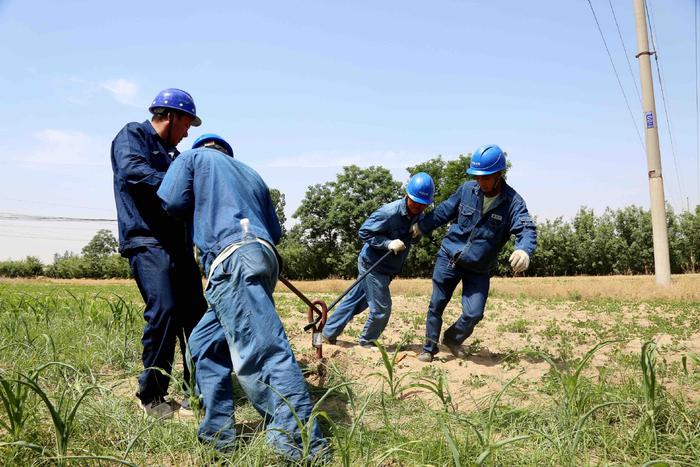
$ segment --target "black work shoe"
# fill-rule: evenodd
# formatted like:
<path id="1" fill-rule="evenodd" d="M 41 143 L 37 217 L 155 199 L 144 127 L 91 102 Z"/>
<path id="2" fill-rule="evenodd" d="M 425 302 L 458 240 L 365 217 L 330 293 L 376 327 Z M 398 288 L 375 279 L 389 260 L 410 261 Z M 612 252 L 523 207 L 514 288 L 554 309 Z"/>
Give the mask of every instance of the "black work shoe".
<path id="1" fill-rule="evenodd" d="M 139 402 L 140 406 L 148 416 L 160 419 L 171 419 L 181 406 L 176 401 L 167 401 L 162 398 L 159 398 L 147 403 Z"/>
<path id="2" fill-rule="evenodd" d="M 461 345 L 459 344 L 443 338 L 442 342 L 450 351 L 456 358 L 460 359 L 464 359 L 468 356 L 467 352 L 463 349 Z"/>
<path id="3" fill-rule="evenodd" d="M 190 402 L 189 397 L 185 397 L 180 404 L 180 410 L 188 411 L 192 411 L 192 408 Z"/>
<path id="4" fill-rule="evenodd" d="M 422 352 L 417 358 L 419 361 L 428 363 L 433 361 L 434 357 L 432 353 L 426 352 Z"/>
<path id="5" fill-rule="evenodd" d="M 323 343 L 329 344 L 332 345 L 336 345 L 337 341 L 337 338 L 333 337 L 328 337 L 323 334 L 321 334 Z"/>
<path id="6" fill-rule="evenodd" d="M 378 350 L 378 347 L 372 342 L 364 342 L 359 344 L 362 348 L 370 350 Z"/>

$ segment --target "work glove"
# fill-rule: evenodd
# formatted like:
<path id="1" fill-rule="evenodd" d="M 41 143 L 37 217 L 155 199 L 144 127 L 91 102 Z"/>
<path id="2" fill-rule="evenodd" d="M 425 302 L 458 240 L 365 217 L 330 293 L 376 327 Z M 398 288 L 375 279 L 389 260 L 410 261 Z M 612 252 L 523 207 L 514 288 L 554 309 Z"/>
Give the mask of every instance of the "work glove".
<path id="1" fill-rule="evenodd" d="M 399 239 L 395 239 L 390 241 L 388 245 L 388 249 L 391 250 L 394 254 L 398 254 L 398 252 L 399 252 L 406 249 L 406 247 L 403 241 Z"/>
<path id="2" fill-rule="evenodd" d="M 421 236 L 423 234 L 422 233 L 417 223 L 416 223 L 411 226 L 410 230 L 412 238 L 415 239 Z"/>
<path id="3" fill-rule="evenodd" d="M 529 266 L 530 259 L 528 254 L 523 250 L 515 250 L 512 254 L 509 259 L 511 266 L 514 272 L 517 273 L 525 271 Z"/>

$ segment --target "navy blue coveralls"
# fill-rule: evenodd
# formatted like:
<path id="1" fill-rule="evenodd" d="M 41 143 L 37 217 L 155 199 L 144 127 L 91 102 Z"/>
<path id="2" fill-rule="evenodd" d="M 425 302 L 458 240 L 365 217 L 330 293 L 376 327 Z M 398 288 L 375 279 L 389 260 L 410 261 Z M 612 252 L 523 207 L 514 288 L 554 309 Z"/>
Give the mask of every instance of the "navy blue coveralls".
<path id="1" fill-rule="evenodd" d="M 442 315 L 458 283 L 462 281 L 462 316 L 444 332 L 444 339 L 452 344 L 462 344 L 472 333 L 477 323 L 483 318 L 490 282 L 490 271 L 496 266 L 499 252 L 513 234 L 516 238 L 515 249 L 520 249 L 532 255 L 536 246 L 536 227 L 521 196 L 503 180 L 503 187 L 499 196 L 484 214 L 482 210 L 484 196 L 477 182 L 473 181 L 465 182 L 458 190 L 417 223 L 421 232 L 425 233 L 454 220 L 443 240 L 436 261 L 432 278 L 433 290 L 426 320 L 426 341 L 422 351 L 434 354 L 438 352 L 438 341 L 442 325 Z"/>
<path id="2" fill-rule="evenodd" d="M 162 207 L 156 193 L 171 162 L 179 153 L 176 148 L 167 148 L 149 121 L 128 123 L 116 136 L 111 145 L 111 160 L 114 176 L 114 191 L 118 220 L 120 253 L 129 260 L 131 269 L 145 303 L 144 318 L 146 322 L 142 338 L 142 359 L 144 370 L 139 377 L 138 396 L 144 404 L 159 400 L 167 394 L 174 356 L 176 336 L 179 340 L 183 359 L 185 383 L 189 382 L 189 372 L 185 357 L 185 341 L 208 307 L 203 296 L 201 275 L 194 258 L 190 229 L 185 223 L 168 216 Z M 152 367 L 164 369 L 168 374 L 163 374 Z"/>

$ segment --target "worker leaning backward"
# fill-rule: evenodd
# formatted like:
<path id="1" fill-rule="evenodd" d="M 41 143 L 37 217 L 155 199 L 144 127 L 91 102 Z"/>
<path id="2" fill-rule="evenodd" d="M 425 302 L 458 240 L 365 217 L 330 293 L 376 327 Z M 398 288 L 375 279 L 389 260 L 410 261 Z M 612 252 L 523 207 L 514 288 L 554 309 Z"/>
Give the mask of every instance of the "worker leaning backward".
<path id="1" fill-rule="evenodd" d="M 531 256 L 536 246 L 536 226 L 529 214 L 524 200 L 505 180 L 506 163 L 505 154 L 498 145 L 485 145 L 475 149 L 466 173 L 475 177 L 476 181 L 466 181 L 447 199 L 412 227 L 412 234 L 417 237 L 447 223 L 452 222 L 438 252 L 432 278 L 432 294 L 426 318 L 425 344 L 418 360 L 430 363 L 439 350 L 438 343 L 443 322 L 442 315 L 457 285 L 462 282 L 462 315 L 444 332 L 442 342 L 456 358 L 466 358 L 466 352 L 461 346 L 483 317 L 489 290 L 490 275 L 497 263 L 499 253 L 511 236 L 515 235 L 515 250 L 510 257 L 511 266 L 516 274 L 528 268 Z"/>

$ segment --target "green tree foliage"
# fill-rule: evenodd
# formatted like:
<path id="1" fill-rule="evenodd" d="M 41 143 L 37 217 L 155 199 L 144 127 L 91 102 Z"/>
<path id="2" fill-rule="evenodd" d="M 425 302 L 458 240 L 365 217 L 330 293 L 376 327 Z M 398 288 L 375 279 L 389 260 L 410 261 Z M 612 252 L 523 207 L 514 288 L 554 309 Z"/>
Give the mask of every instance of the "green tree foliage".
<path id="1" fill-rule="evenodd" d="M 104 229 L 98 231 L 90 241 L 82 250 L 82 255 L 78 255 L 68 251 L 61 255 L 55 254 L 53 263 L 45 268 L 45 274 L 50 277 L 61 278 L 125 278 L 132 277 L 128 261 L 117 253 L 118 243 L 111 231 Z"/>
<path id="2" fill-rule="evenodd" d="M 102 258 L 117 253 L 118 247 L 118 242 L 109 229 L 102 229 L 97 232 L 87 245 L 82 250 L 82 254 L 87 257 L 96 258 Z"/>
<path id="3" fill-rule="evenodd" d="M 357 274 L 356 260 L 363 243 L 358 239 L 358 230 L 367 217 L 381 205 L 399 198 L 402 194 L 400 183 L 393 180 L 391 173 L 386 168 L 373 166 L 365 169 L 352 165 L 343 168 L 343 172 L 337 175 L 336 181 L 311 186 L 307 190 L 305 196 L 293 217 L 300 221 L 289 233 L 290 241 L 282 244 L 280 248 L 290 272 L 309 269 L 299 277 L 327 277 L 331 276 L 352 277 Z M 295 247 L 295 243 L 302 245 L 302 249 Z"/>
<path id="4" fill-rule="evenodd" d="M 465 181 L 472 178 L 465 173 L 465 167 L 468 167 L 471 159 L 471 154 L 466 156 L 461 155 L 455 160 L 445 161 L 440 155 L 423 163 L 407 168 L 409 178 L 419 172 L 426 172 L 432 177 L 435 184 L 435 189 L 434 207 L 451 196 Z M 404 277 L 417 277 L 431 274 L 433 264 L 442 238 L 447 232 L 447 225 L 433 231 L 429 236 L 423 236 L 414 246 L 401 272 Z"/>
<path id="5" fill-rule="evenodd" d="M 272 188 L 274 189 L 270 189 L 270 195 L 275 208 L 276 213 L 279 221 L 282 232 L 282 237 L 286 236 L 286 227 L 285 229 L 286 216 L 284 210 L 286 203 L 285 196 L 280 190 Z"/>
<path id="6" fill-rule="evenodd" d="M 0 262 L 0 276 L 5 277 L 22 277 L 26 278 L 31 277 L 35 277 L 43 275 L 44 266 L 38 258 L 31 256 L 27 256 L 25 260 L 13 261 L 12 260 Z"/>
<path id="7" fill-rule="evenodd" d="M 571 221 L 559 218 L 538 223 L 538 246 L 526 275 L 533 276 L 634 274 L 650 274 L 654 272 L 653 248 L 650 211 L 637 206 L 630 206 L 616 210 L 608 209 L 601 215 L 596 215 L 592 209 L 582 206 Z M 380 193 L 360 184 L 355 187 L 353 180 L 360 180 L 359 175 L 378 170 L 374 168 L 362 170 L 356 167 L 348 167 L 338 177 L 338 181 L 313 186 L 308 189 L 301 206 L 295 215 L 300 220 L 280 246 L 287 264 L 287 273 L 290 278 L 313 279 L 334 276 L 353 277 L 356 272 L 355 261 L 362 245 L 357 236 L 358 227 L 376 207 L 401 195 L 402 191 L 395 182 L 391 190 L 373 198 L 371 203 L 361 203 L 363 193 Z M 677 215 L 668 206 L 667 215 L 672 273 L 700 272 L 700 208 Z M 410 175 L 423 171 L 429 173 L 436 182 L 436 205 L 450 196 L 468 178 L 464 171 L 471 158 L 467 155 L 448 161 L 439 156 L 407 169 Z M 446 226 L 425 237 L 413 246 L 401 275 L 405 277 L 430 277 L 440 242 L 446 231 Z M 514 248 L 514 242 L 512 238 L 501 251 L 496 274 L 506 276 L 513 275 L 508 259 Z M 387 171 L 379 171 L 371 184 L 392 182 Z"/>
<path id="8" fill-rule="evenodd" d="M 697 205 L 694 212 L 687 211 L 676 217 L 670 208 L 667 208 L 667 217 L 669 232 L 669 237 L 671 261 L 675 271 L 686 272 L 691 272 L 700 271 L 700 205 Z"/>

